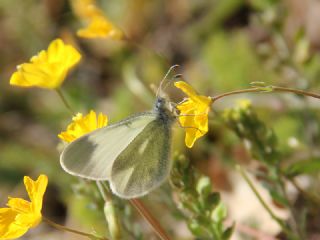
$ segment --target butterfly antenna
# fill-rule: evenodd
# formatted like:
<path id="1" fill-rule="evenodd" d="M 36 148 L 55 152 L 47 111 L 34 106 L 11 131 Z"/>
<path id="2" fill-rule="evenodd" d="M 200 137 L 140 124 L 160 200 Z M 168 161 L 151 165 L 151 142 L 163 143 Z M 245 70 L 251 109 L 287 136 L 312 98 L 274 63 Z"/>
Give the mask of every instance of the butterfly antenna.
<path id="1" fill-rule="evenodd" d="M 163 88 L 164 91 L 172 81 L 173 82 L 177 79 L 182 78 L 182 74 L 177 74 L 173 76 L 171 80 L 173 80 L 168 82 L 167 82 L 165 86 Z"/>
<path id="2" fill-rule="evenodd" d="M 167 72 L 164 77 L 161 81 L 158 89 L 156 94 L 157 98 L 159 96 L 159 92 L 162 90 L 162 86 L 164 82 L 167 78 L 170 73 L 176 68 L 180 66 L 176 64 L 176 65 L 171 66 Z"/>

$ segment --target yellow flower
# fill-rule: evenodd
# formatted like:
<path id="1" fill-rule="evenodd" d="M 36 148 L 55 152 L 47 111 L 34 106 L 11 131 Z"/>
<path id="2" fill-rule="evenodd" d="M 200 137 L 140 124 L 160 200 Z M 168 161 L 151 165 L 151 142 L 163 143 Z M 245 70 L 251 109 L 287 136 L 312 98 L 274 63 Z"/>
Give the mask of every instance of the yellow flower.
<path id="1" fill-rule="evenodd" d="M 252 104 L 250 100 L 248 99 L 240 99 L 235 103 L 237 103 L 237 107 L 245 110 L 251 107 Z"/>
<path id="2" fill-rule="evenodd" d="M 85 27 L 78 30 L 77 35 L 84 38 L 111 38 L 115 40 L 119 40 L 123 38 L 123 32 L 112 24 L 103 13 L 97 6 L 95 0 L 73 0 L 71 1 L 74 13 L 85 23 Z"/>
<path id="3" fill-rule="evenodd" d="M 17 238 L 21 236 L 27 232 L 29 228 L 35 227 L 41 222 L 42 216 L 41 212 L 42 206 L 43 197 L 48 183 L 48 179 L 46 175 L 40 175 L 36 181 L 34 181 L 30 178 L 26 176 L 24 178 L 24 184 L 28 193 L 31 202 L 20 198 L 9 198 L 7 205 L 10 208 L 0 208 L 0 239 L 13 239 Z"/>
<path id="4" fill-rule="evenodd" d="M 76 32 L 79 37 L 88 38 L 108 38 L 108 37 L 113 39 L 118 40 L 122 39 L 123 35 L 122 31 L 117 28 L 109 21 L 104 17 L 99 16 L 95 16 L 97 17 L 92 18 L 87 27 L 80 29 Z"/>
<path id="5" fill-rule="evenodd" d="M 178 105 L 177 108 L 180 112 L 179 121 L 182 127 L 184 127 L 186 132 L 185 143 L 187 147 L 191 148 L 196 140 L 205 134 L 208 130 L 208 115 L 210 107 L 212 101 L 210 97 L 198 95 L 192 87 L 186 83 L 182 81 L 177 81 L 179 82 L 175 82 L 175 86 L 181 90 L 188 95 L 187 100 Z"/>
<path id="6" fill-rule="evenodd" d="M 69 124 L 66 131 L 62 132 L 58 135 L 59 138 L 67 142 L 71 142 L 85 134 L 97 129 L 100 128 L 107 126 L 108 122 L 108 120 L 107 116 L 102 113 L 99 113 L 98 118 L 96 114 L 92 109 L 90 113 L 84 116 L 80 113 L 79 113 L 75 116 L 72 119 L 72 123 Z"/>
<path id="7" fill-rule="evenodd" d="M 71 3 L 73 11 L 79 18 L 84 19 L 88 19 L 88 20 L 93 17 L 102 14 L 100 10 L 97 8 L 95 0 L 71 0 Z"/>
<path id="8" fill-rule="evenodd" d="M 50 89 L 54 89 L 59 87 L 65 79 L 66 76 L 69 70 L 79 62 L 81 57 L 80 53 L 74 48 L 70 45 L 66 45 L 61 39 L 56 39 L 50 43 L 47 51 L 42 50 L 38 55 L 31 58 L 30 63 L 26 63 L 22 64 L 17 67 L 17 71 L 12 75 L 10 80 L 10 84 L 22 87 L 37 87 Z"/>
<path id="9" fill-rule="evenodd" d="M 223 113 L 223 116 L 227 121 L 232 120 L 236 121 L 240 121 L 241 116 L 245 113 L 246 113 L 250 112 L 252 105 L 251 101 L 248 99 L 239 99 L 237 100 L 236 101 L 236 106 L 233 108 L 229 109 L 225 109 Z"/>

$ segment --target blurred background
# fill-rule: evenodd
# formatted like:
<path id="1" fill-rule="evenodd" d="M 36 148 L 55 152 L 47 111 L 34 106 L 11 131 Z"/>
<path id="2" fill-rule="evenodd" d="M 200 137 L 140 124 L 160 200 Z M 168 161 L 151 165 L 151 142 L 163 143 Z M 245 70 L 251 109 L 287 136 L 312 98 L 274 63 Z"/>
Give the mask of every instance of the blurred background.
<path id="1" fill-rule="evenodd" d="M 59 154 L 63 146 L 56 135 L 65 129 L 72 118 L 55 91 L 17 88 L 9 85 L 9 80 L 17 65 L 26 62 L 58 37 L 71 44 L 81 51 L 83 57 L 80 65 L 75 68 L 64 83 L 62 89 L 71 106 L 78 112 L 88 113 L 91 109 L 107 114 L 111 123 L 134 113 L 150 110 L 155 98 L 154 91 L 171 65 L 176 64 L 181 65 L 176 71 L 202 95 L 212 96 L 229 91 L 251 87 L 250 83 L 255 82 L 319 92 L 320 62 L 320 2 L 316 0 L 199 0 L 195 1 L 187 0 L 101 0 L 96 3 L 114 24 L 124 31 L 128 40 L 118 41 L 107 39 L 80 39 L 74 34 L 81 25 L 67 0 L 0 0 L 0 67 L 0 204 L 4 207 L 8 196 L 25 196 L 22 180 L 25 175 L 35 178 L 42 172 L 49 176 L 49 185 L 44 204 L 44 215 L 62 224 L 105 234 L 106 228 L 100 199 L 94 186 L 66 174 L 60 167 Z M 297 162 L 312 161 L 308 169 L 293 174 L 303 191 L 319 193 L 319 145 L 320 139 L 319 116 L 319 101 L 288 94 L 267 93 L 236 95 L 216 102 L 210 115 L 209 132 L 189 150 L 184 145 L 184 131 L 177 126 L 174 130 L 173 153 L 184 153 L 199 172 L 210 177 L 214 191 L 222 192 L 222 201 L 227 205 L 229 225 L 234 221 L 238 224 L 232 239 L 264 239 L 254 237 L 250 231 L 261 231 L 267 236 L 276 236 L 283 240 L 279 226 L 273 221 L 262 207 L 246 183 L 233 167 L 239 163 L 249 171 L 253 181 L 270 206 L 282 219 L 290 219 L 290 212 L 257 174 L 269 171 L 272 164 L 266 164 L 252 152 L 252 139 L 236 130 L 236 124 L 224 110 L 239 111 L 237 100 L 246 98 L 252 101 L 250 112 L 258 124 L 243 123 L 249 133 L 256 131 L 258 126 L 271 130 L 273 139 L 263 138 L 261 144 L 268 140 L 281 157 L 281 165 L 285 168 Z M 174 206 L 174 195 L 168 182 L 144 198 L 145 203 L 160 220 L 174 239 L 195 239 L 190 232 Z M 305 239 L 319 239 L 319 205 L 315 204 L 306 209 L 306 201 L 301 191 L 289 184 L 287 190 L 292 206 L 300 215 L 304 210 Z M 116 203 L 123 207 L 123 214 L 137 235 L 131 239 L 157 239 L 148 226 L 128 204 L 118 199 Z M 81 239 L 77 236 L 56 231 L 43 223 L 20 239 Z M 174 102 L 182 101 L 183 95 L 171 85 L 167 89 L 167 93 Z"/>

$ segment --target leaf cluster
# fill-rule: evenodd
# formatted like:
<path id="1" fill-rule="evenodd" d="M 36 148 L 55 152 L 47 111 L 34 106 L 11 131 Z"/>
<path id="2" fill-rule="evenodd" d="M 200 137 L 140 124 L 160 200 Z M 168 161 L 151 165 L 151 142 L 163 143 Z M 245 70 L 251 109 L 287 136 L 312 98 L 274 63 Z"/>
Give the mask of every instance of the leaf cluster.
<path id="1" fill-rule="evenodd" d="M 180 155 L 175 157 L 170 179 L 171 184 L 177 197 L 176 203 L 178 207 L 183 214 L 185 218 L 189 228 L 193 235 L 201 239 L 227 240 L 231 238 L 234 226 L 225 227 L 224 222 L 227 216 L 227 209 L 221 201 L 220 194 L 212 191 L 212 186 L 210 178 L 202 174 L 191 165 L 189 160 L 187 160 L 184 156 Z"/>

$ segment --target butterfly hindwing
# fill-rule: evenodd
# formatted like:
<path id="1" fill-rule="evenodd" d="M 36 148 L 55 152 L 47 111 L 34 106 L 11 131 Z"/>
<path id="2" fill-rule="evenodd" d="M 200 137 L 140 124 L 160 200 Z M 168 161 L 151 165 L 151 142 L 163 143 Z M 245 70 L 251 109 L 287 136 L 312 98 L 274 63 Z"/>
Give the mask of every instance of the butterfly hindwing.
<path id="1" fill-rule="evenodd" d="M 161 119 L 157 118 L 146 126 L 143 130 L 121 153 L 116 159 L 113 164 L 111 172 L 111 180 L 110 178 L 111 187 L 114 193 L 123 198 L 132 198 L 142 196 L 161 184 L 166 178 L 169 173 L 170 169 L 169 153 L 170 149 L 170 123 L 165 122 Z"/>
<path id="2" fill-rule="evenodd" d="M 110 180 L 111 168 L 114 161 L 119 155 L 144 129 L 147 126 L 156 119 L 156 114 L 149 112 L 131 117 L 120 122 L 103 128 L 98 129 L 86 135 L 85 135 L 71 143 L 67 146 L 61 155 L 60 161 L 63 168 L 70 174 L 94 180 Z"/>

